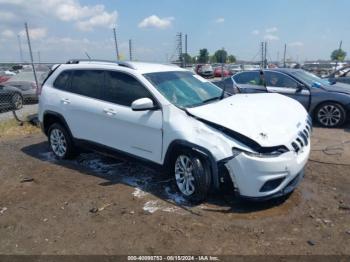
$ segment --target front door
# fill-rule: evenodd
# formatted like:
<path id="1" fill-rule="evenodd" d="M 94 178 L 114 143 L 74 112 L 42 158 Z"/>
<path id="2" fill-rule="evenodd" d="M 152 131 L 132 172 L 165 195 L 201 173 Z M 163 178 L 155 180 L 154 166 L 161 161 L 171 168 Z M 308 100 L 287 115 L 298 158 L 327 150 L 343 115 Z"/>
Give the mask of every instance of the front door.
<path id="1" fill-rule="evenodd" d="M 266 87 L 269 93 L 279 93 L 285 95 L 298 101 L 308 110 L 309 106 L 310 91 L 305 87 L 299 89 L 300 85 L 298 82 L 289 76 L 283 73 L 271 71 L 265 71 L 264 74 L 266 83 Z"/>
<path id="2" fill-rule="evenodd" d="M 156 103 L 156 101 L 150 93 L 135 77 L 123 72 L 115 71 L 105 71 L 105 79 L 103 89 L 102 99 L 105 105 L 101 108 L 103 115 L 98 124 L 103 136 L 101 138 L 104 144 L 110 147 L 159 163 L 161 162 L 162 150 L 162 113 L 161 109 L 140 111 L 133 111 L 131 108 L 131 103 L 138 99 L 147 97 L 151 99 Z"/>

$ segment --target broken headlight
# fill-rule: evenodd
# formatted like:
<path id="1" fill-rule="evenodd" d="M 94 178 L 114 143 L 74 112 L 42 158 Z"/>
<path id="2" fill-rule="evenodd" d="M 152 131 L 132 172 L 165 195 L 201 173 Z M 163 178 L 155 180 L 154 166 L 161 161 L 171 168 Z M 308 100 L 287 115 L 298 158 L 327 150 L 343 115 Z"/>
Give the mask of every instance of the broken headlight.
<path id="1" fill-rule="evenodd" d="M 262 150 L 262 152 L 251 152 L 237 148 L 232 148 L 233 157 L 235 157 L 239 155 L 241 153 L 243 153 L 249 156 L 263 158 L 273 157 L 277 157 L 284 153 L 288 152 L 290 150 L 284 146 L 276 146 L 278 147 L 261 148 Z"/>

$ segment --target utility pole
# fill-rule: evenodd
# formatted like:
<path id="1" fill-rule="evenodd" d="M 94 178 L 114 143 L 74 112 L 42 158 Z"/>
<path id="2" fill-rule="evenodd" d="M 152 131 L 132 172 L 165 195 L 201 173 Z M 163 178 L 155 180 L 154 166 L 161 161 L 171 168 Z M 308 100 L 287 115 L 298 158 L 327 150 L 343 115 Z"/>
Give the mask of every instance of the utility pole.
<path id="1" fill-rule="evenodd" d="M 261 42 L 261 68 L 264 68 L 264 42 Z"/>
<path id="2" fill-rule="evenodd" d="M 286 50 L 287 46 L 285 43 L 284 48 L 283 62 L 283 66 L 285 69 L 286 65 Z"/>
<path id="3" fill-rule="evenodd" d="M 341 50 L 342 45 L 342 41 L 341 39 L 339 46 L 338 52 L 342 51 Z M 338 59 L 337 57 L 335 66 L 334 71 L 338 70 L 337 69 L 338 63 Z"/>
<path id="4" fill-rule="evenodd" d="M 22 64 L 23 60 L 23 53 L 22 48 L 20 35 L 17 35 L 18 41 L 19 51 L 20 57 L 20 61 Z"/>
<path id="5" fill-rule="evenodd" d="M 40 65 L 41 61 L 40 51 L 37 52 L 38 56 L 38 62 Z"/>
<path id="6" fill-rule="evenodd" d="M 132 51 L 132 41 L 133 40 L 129 39 L 129 60 L 132 61 L 133 60 Z"/>
<path id="7" fill-rule="evenodd" d="M 264 53 L 264 67 L 266 70 L 267 66 L 267 42 L 265 42 L 265 45 L 264 50 L 265 48 Z"/>
<path id="8" fill-rule="evenodd" d="M 36 73 L 34 64 L 32 51 L 30 39 L 28 27 L 27 23 L 23 24 L 25 25 L 26 36 L 27 36 L 28 47 L 30 55 L 31 63 L 33 71 L 34 77 L 36 84 L 37 88 L 39 88 L 39 84 Z"/>
<path id="9" fill-rule="evenodd" d="M 184 63 L 184 67 L 186 67 L 186 60 L 188 52 L 187 49 L 187 34 L 185 34 L 185 54 Z"/>
<path id="10" fill-rule="evenodd" d="M 183 59 L 182 44 L 182 33 L 178 33 L 177 36 L 177 45 L 178 59 L 180 63 L 180 66 L 183 67 L 184 67 Z"/>
<path id="11" fill-rule="evenodd" d="M 114 36 L 115 46 L 116 50 L 117 60 L 120 60 L 119 52 L 118 47 L 117 39 L 116 32 L 116 28 L 113 28 L 113 32 Z"/>

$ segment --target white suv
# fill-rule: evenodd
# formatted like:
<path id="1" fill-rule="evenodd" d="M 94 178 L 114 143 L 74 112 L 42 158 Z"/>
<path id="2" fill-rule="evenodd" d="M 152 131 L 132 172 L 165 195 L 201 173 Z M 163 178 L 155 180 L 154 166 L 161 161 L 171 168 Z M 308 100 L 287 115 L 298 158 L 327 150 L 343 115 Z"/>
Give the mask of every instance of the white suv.
<path id="1" fill-rule="evenodd" d="M 39 116 L 43 131 L 47 135 L 51 149 L 58 158 L 63 159 L 72 157 L 79 147 L 87 147 L 105 153 L 120 153 L 160 165 L 170 171 L 180 192 L 188 199 L 195 202 L 204 200 L 210 189 L 219 189 L 224 185 L 231 185 L 233 190 L 241 197 L 261 200 L 288 194 L 294 189 L 303 176 L 303 170 L 310 152 L 311 121 L 303 106 L 294 100 L 278 94 L 238 94 L 230 96 L 213 84 L 193 73 L 175 66 L 168 65 L 134 62 L 118 62 L 71 60 L 65 64 L 59 65 L 44 82 L 40 97 Z"/>

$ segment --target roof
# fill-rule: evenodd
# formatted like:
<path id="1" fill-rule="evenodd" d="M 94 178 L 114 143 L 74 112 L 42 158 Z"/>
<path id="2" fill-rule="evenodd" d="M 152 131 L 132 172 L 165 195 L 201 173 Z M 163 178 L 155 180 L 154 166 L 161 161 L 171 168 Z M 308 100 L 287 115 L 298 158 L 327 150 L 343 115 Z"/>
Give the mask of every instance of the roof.
<path id="1" fill-rule="evenodd" d="M 142 74 L 147 73 L 157 72 L 176 71 L 186 71 L 186 70 L 175 65 L 169 64 L 162 64 L 143 62 L 127 62 L 131 65 Z"/>
<path id="2" fill-rule="evenodd" d="M 139 74 L 140 73 L 142 74 L 155 72 L 178 71 L 186 71 L 186 70 L 175 65 L 171 64 L 150 63 L 146 62 L 123 61 L 116 61 L 100 60 L 72 59 L 67 62 L 67 64 L 72 65 L 78 64 L 83 65 L 90 65 L 88 64 L 94 65 L 105 66 L 110 68 L 113 67 L 119 67 L 128 68 L 132 70 L 137 70 Z"/>

